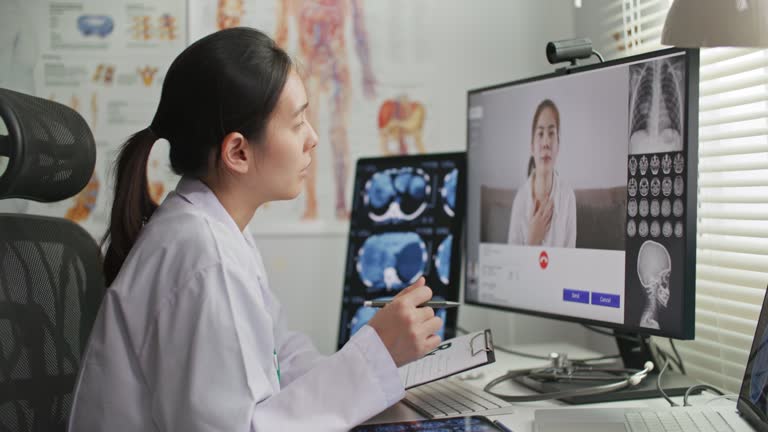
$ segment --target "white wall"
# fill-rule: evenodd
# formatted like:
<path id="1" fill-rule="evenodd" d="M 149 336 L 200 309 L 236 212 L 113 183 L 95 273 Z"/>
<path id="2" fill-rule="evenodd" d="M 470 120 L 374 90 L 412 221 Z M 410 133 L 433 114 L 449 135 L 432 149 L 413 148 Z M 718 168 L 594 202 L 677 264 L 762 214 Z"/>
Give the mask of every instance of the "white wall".
<path id="1" fill-rule="evenodd" d="M 572 2 L 560 0 L 425 0 L 428 13 L 426 36 L 434 62 L 428 66 L 434 77 L 434 106 L 430 107 L 430 121 L 439 122 L 436 135 L 442 149 L 464 150 L 466 137 L 466 93 L 468 89 L 504 82 L 551 71 L 554 67 L 547 63 L 544 52 L 547 41 L 574 37 L 574 10 Z M 335 350 L 340 309 L 346 242 L 346 235 L 328 234 L 324 235 L 279 236 L 260 235 L 259 245 L 269 272 L 273 290 L 283 303 L 291 328 L 308 333 L 322 352 L 330 353 Z M 587 344 L 587 332 L 578 325 L 462 305 L 459 314 L 459 325 L 470 330 L 488 327 L 493 329 L 496 343 L 500 345 L 554 341 L 566 341 L 577 344 Z"/>

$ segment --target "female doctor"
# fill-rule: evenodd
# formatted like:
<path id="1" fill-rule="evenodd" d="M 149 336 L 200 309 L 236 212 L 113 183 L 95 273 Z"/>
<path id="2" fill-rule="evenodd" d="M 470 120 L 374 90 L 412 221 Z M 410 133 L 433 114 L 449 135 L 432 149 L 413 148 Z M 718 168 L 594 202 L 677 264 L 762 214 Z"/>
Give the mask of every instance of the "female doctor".
<path id="1" fill-rule="evenodd" d="M 574 192 L 563 180 L 555 169 L 560 147 L 560 116 L 558 108 L 553 101 L 546 99 L 540 103 L 535 111 L 532 124 L 528 180 L 516 195 L 512 207 L 507 243 L 515 245 L 537 245 L 574 248 L 576 240 L 576 205 Z"/>
<path id="2" fill-rule="evenodd" d="M 189 46 L 171 64 L 164 82 L 159 106 L 150 127 L 130 137 L 121 150 L 117 163 L 116 184 L 104 268 L 109 285 L 81 364 L 69 425 L 72 432 L 107 431 L 334 431 L 347 430 L 398 401 L 405 395 L 397 368 L 426 354 L 441 342 L 435 333 L 443 324 L 430 308 L 416 308 L 433 295 L 422 280 L 401 292 L 392 303 L 380 311 L 341 350 L 328 358 L 320 355 L 305 336 L 286 330 L 284 313 L 269 288 L 262 260 L 250 237 L 242 232 L 259 206 L 270 201 L 296 198 L 301 190 L 318 136 L 306 120 L 307 94 L 290 58 L 268 37 L 254 29 L 238 28 L 217 32 Z M 153 143 L 160 138 L 169 140 L 171 167 L 183 178 L 158 209 L 147 193 L 146 163 Z"/>

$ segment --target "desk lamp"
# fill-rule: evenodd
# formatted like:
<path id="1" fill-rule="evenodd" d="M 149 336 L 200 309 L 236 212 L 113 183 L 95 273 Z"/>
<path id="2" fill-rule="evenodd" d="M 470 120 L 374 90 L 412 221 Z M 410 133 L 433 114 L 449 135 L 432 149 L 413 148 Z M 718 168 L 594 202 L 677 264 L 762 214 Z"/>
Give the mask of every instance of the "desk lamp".
<path id="1" fill-rule="evenodd" d="M 712 47 L 768 47 L 768 0 L 675 0 L 671 6 L 666 18 L 662 33 L 661 44 L 687 48 Z"/>

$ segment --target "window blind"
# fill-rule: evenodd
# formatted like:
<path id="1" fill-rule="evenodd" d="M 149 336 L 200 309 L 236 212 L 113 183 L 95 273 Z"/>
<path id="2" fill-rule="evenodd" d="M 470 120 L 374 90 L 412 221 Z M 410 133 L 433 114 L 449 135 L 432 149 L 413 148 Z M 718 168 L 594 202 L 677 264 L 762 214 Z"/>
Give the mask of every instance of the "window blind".
<path id="1" fill-rule="evenodd" d="M 738 391 L 768 280 L 768 51 L 737 48 L 701 49 L 699 125 L 699 173 L 696 282 L 696 340 L 676 343 L 690 376 L 732 392 Z M 664 20 L 671 2 L 667 0 L 611 0 L 600 8 L 601 36 L 594 46 L 608 58 L 617 58 L 662 48 L 660 41 Z M 656 342 L 665 349 L 669 348 L 666 340 L 657 338 Z"/>

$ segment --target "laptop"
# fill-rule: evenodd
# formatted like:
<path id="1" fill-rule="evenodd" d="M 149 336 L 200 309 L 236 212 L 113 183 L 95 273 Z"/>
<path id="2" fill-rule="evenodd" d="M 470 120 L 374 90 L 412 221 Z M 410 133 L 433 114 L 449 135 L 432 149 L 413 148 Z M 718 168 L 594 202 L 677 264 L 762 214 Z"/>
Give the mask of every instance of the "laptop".
<path id="1" fill-rule="evenodd" d="M 670 431 L 768 431 L 768 327 L 768 290 L 764 300 L 742 382 L 735 411 L 729 410 L 715 410 L 704 406 L 682 407 L 672 407 L 665 409 L 606 408 L 602 409 L 544 409 L 535 411 L 534 430 L 538 432 L 587 432 Z"/>

